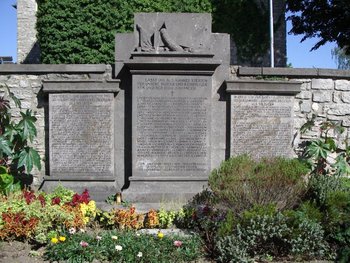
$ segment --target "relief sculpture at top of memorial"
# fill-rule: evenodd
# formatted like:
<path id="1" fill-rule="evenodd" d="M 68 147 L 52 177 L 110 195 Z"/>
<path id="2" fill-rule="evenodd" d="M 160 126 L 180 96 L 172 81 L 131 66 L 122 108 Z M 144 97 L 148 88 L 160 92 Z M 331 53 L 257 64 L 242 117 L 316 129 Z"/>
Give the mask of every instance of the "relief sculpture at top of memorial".
<path id="1" fill-rule="evenodd" d="M 140 25 L 136 23 L 136 29 L 138 33 L 138 45 L 135 50 L 139 52 L 151 52 L 155 51 L 162 52 L 185 52 L 196 53 L 201 51 L 201 46 L 195 49 L 177 42 L 170 34 L 168 30 L 165 21 L 160 28 L 156 29 L 152 32 L 148 31 Z"/>

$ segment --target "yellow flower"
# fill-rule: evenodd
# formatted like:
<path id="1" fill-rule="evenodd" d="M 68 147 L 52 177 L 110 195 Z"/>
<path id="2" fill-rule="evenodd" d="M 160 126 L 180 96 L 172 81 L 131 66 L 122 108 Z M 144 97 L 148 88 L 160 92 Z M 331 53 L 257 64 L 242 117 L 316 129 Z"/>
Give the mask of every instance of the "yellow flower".
<path id="1" fill-rule="evenodd" d="M 56 237 L 52 237 L 54 238 L 51 238 L 51 243 L 55 244 L 59 242 L 59 241 Z"/>
<path id="2" fill-rule="evenodd" d="M 59 239 L 59 241 L 63 242 L 67 239 L 66 238 L 65 236 L 61 236 L 57 239 Z"/>
<path id="3" fill-rule="evenodd" d="M 158 232 L 157 236 L 159 236 L 157 237 L 161 239 L 165 236 L 164 235 L 162 232 Z"/>
<path id="4" fill-rule="evenodd" d="M 86 225 L 89 221 L 90 220 L 89 217 L 84 217 L 83 220 L 84 224 Z"/>
<path id="5" fill-rule="evenodd" d="M 111 236 L 111 239 L 116 240 L 119 238 L 116 236 Z"/>

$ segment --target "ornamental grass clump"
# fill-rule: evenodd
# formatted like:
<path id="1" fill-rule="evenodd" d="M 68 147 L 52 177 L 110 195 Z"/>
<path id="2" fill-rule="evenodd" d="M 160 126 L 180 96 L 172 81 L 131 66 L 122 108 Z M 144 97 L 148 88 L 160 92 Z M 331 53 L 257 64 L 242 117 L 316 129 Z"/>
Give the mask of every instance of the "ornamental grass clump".
<path id="1" fill-rule="evenodd" d="M 220 204 L 229 209 L 233 209 L 237 214 L 256 205 L 261 205 L 276 204 L 277 208 L 281 210 L 294 207 L 299 201 L 306 191 L 306 184 L 304 178 L 308 171 L 307 167 L 297 159 L 274 158 L 257 161 L 246 155 L 241 155 L 223 162 L 220 167 L 212 172 L 209 179 L 209 185 Z"/>

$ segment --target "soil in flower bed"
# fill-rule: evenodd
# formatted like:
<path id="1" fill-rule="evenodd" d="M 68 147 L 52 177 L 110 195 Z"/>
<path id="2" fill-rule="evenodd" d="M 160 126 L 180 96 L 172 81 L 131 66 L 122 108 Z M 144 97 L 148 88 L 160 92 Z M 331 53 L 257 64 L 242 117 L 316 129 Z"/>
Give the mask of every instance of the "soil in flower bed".
<path id="1" fill-rule="evenodd" d="M 41 263 L 48 262 L 50 261 L 45 261 L 42 256 L 44 252 L 45 248 L 44 247 L 38 248 L 33 248 L 30 244 L 18 241 L 14 241 L 10 242 L 0 242 L 0 262 L 3 263 Z"/>

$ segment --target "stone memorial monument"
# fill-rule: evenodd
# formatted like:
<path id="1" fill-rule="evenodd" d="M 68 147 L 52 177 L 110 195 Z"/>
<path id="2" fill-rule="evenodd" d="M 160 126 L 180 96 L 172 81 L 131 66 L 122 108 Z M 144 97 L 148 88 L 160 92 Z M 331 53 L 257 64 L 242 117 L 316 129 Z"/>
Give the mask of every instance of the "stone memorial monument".
<path id="1" fill-rule="evenodd" d="M 230 44 L 229 34 L 211 33 L 211 14 L 171 13 L 137 13 L 134 18 L 134 33 L 116 34 L 116 51 L 113 80 L 103 76 L 98 79 L 72 80 L 48 80 L 43 83 L 43 92 L 48 94 L 47 145 L 48 174 L 45 178 L 43 189 L 49 190 L 61 184 L 79 191 L 88 188 L 93 198 L 99 202 L 120 191 L 124 200 L 135 203 L 146 203 L 156 207 L 162 202 L 174 201 L 182 204 L 206 187 L 211 170 L 218 167 L 223 160 L 239 154 L 248 153 L 255 158 L 277 156 L 292 157 L 294 95 L 300 92 L 300 83 L 288 81 L 229 80 Z"/>
<path id="2" fill-rule="evenodd" d="M 129 89 L 132 102 L 131 111 L 131 174 L 125 179 L 130 182 L 129 186 L 123 193 L 123 198 L 135 202 L 158 203 L 162 201 L 187 199 L 201 191 L 206 184 L 212 165 L 213 159 L 218 156 L 213 153 L 213 145 L 218 145 L 213 136 L 213 104 L 218 103 L 220 96 L 214 96 L 218 92 L 228 71 L 229 55 L 229 36 L 225 34 L 211 34 L 211 18 L 209 14 L 175 14 L 159 13 L 151 14 L 141 13 L 135 15 L 135 29 L 133 34 L 116 34 L 116 76 L 120 77 L 122 83 L 132 83 L 123 88 Z M 219 159 L 223 159 L 225 155 L 223 150 Z"/>

